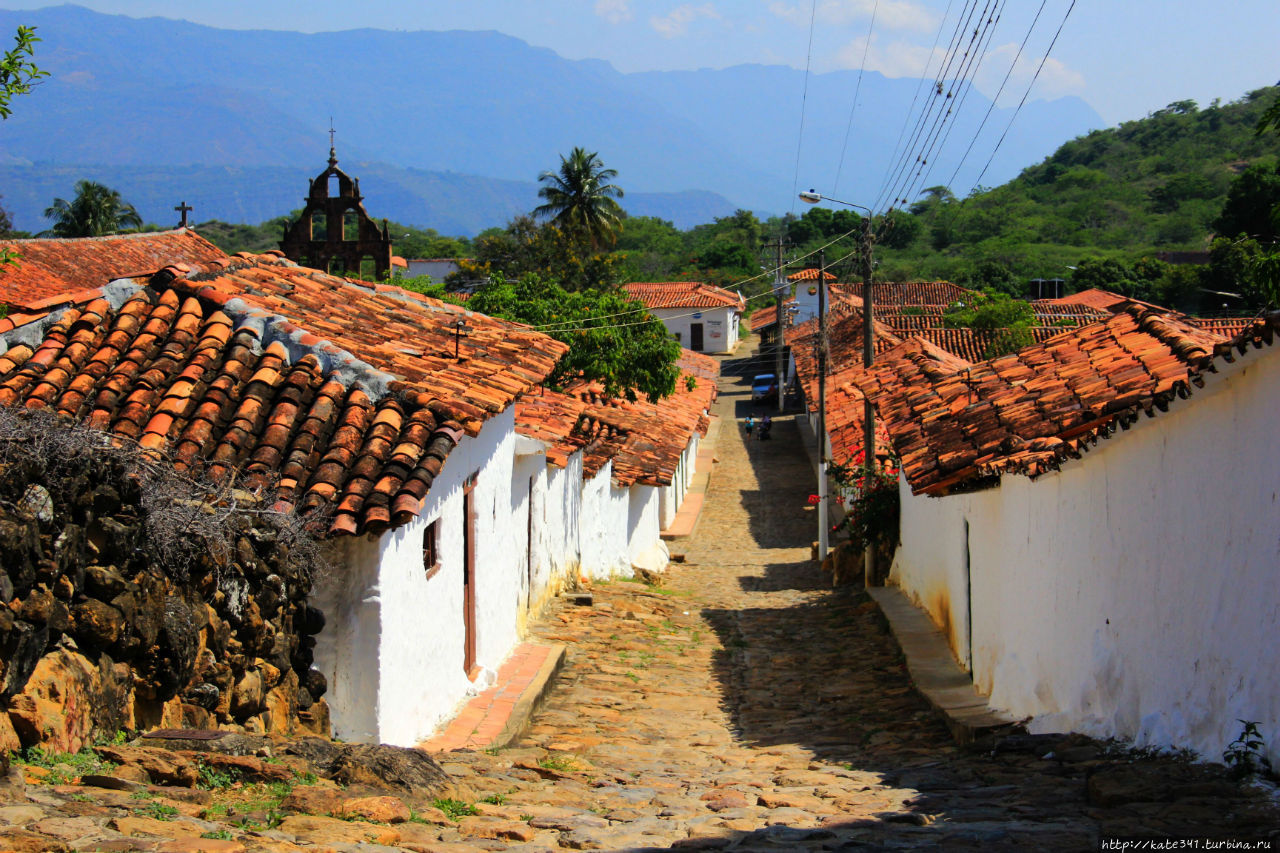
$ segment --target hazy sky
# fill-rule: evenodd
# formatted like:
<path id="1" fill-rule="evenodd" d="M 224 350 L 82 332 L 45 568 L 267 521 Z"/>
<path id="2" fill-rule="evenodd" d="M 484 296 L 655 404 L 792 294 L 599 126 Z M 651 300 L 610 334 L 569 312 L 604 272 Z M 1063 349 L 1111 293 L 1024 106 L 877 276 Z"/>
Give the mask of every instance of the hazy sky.
<path id="1" fill-rule="evenodd" d="M 813 70 L 856 69 L 862 65 L 890 76 L 920 76 L 941 29 L 945 46 L 965 0 L 738 0 L 360 0 L 82 0 L 79 4 L 106 13 L 177 18 L 224 28 L 313 31 L 367 28 L 414 30 L 498 30 L 573 59 L 605 59 L 622 71 L 688 69 L 754 62 L 805 67 L 808 53 Z M 1072 0 L 1043 0 L 1043 11 L 1001 102 L 1020 99 L 1056 30 L 1067 15 L 1061 35 L 1030 97 L 1081 96 L 1110 124 L 1142 116 L 1173 101 L 1190 98 L 1206 104 L 1216 97 L 1227 101 L 1280 79 L 1276 50 L 1280 37 L 1276 0 L 1077 0 L 1067 17 Z M 976 78 L 981 92 L 994 96 L 1041 4 L 1040 0 L 1010 0 L 1004 7 Z M 52 4 L 35 0 L 0 0 L 7 9 L 38 8 Z M 978 0 L 994 10 L 1003 0 Z M 817 11 L 810 53 L 810 21 Z"/>

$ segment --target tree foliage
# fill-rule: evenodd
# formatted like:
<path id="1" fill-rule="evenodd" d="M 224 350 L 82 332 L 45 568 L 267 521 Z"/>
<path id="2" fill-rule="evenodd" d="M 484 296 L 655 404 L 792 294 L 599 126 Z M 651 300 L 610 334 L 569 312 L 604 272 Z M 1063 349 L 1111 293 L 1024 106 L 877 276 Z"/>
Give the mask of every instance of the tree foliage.
<path id="1" fill-rule="evenodd" d="M 459 272 L 450 277 L 451 282 L 459 284 L 486 280 L 495 275 L 517 280 L 531 274 L 552 282 L 568 291 L 613 289 L 617 282 L 616 268 L 621 258 L 618 254 L 596 252 L 574 233 L 564 231 L 553 224 L 539 224 L 530 216 L 516 217 L 505 229 L 491 229 L 474 238 L 472 258 L 461 261 Z"/>
<path id="2" fill-rule="evenodd" d="M 949 328 L 969 328 L 992 331 L 996 333 L 984 352 L 984 358 L 993 358 L 1016 351 L 1035 342 L 1029 329 L 1035 322 L 1034 313 L 1029 303 L 993 289 L 987 289 L 966 303 L 958 302 L 948 307 L 943 317 L 944 325 Z"/>
<path id="3" fill-rule="evenodd" d="M 48 233 L 55 237 L 70 238 L 103 236 L 114 233 L 127 227 L 140 228 L 143 224 L 140 216 L 132 205 L 124 201 L 119 192 L 102 184 L 87 180 L 81 180 L 76 183 L 76 194 L 71 202 L 57 197 L 44 215 L 55 223 Z"/>
<path id="4" fill-rule="evenodd" d="M 14 47 L 4 53 L 0 58 L 0 119 L 6 119 L 12 114 L 11 101 L 15 96 L 29 93 L 40 78 L 47 76 L 47 72 L 40 70 L 32 61 L 34 54 L 34 44 L 41 40 L 34 35 L 35 27 L 19 26 L 15 34 Z"/>
<path id="5" fill-rule="evenodd" d="M 618 292 L 591 290 L 568 291 L 553 281 L 527 273 L 518 280 L 493 279 L 474 294 L 466 305 L 470 310 L 527 323 L 568 344 L 570 348 L 547 382 L 556 387 L 579 378 L 603 383 L 607 394 L 635 400 L 640 393 L 654 401 L 674 392 L 679 371 L 675 364 L 682 350 L 660 321 L 652 317 L 642 304 Z"/>
<path id="6" fill-rule="evenodd" d="M 537 193 L 545 202 L 534 210 L 534 216 L 546 218 L 564 233 L 585 241 L 594 249 L 614 243 L 624 215 L 616 199 L 623 197 L 623 189 L 609 182 L 617 177 L 617 170 L 605 168 L 597 152 L 589 152 L 576 146 L 567 157 L 562 155 L 560 167 L 556 172 L 546 171 L 538 176 L 543 185 Z"/>

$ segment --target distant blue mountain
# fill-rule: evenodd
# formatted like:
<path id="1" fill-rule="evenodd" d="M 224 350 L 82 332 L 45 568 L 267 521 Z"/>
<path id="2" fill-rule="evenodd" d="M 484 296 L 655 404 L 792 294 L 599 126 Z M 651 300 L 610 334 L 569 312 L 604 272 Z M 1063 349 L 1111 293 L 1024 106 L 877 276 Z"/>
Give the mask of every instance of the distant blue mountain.
<path id="1" fill-rule="evenodd" d="M 620 73 L 601 60 L 572 61 L 497 32 L 393 32 L 366 30 L 316 34 L 220 30 L 179 21 L 104 15 L 70 5 L 31 11 L 0 11 L 0 34 L 23 24 L 38 26 L 37 62 L 51 74 L 0 127 L 0 163 L 9 166 L 2 190 L 20 228 L 43 227 L 29 217 L 52 201 L 46 191 L 62 177 L 61 196 L 93 165 L 149 217 L 148 206 L 204 199 L 210 218 L 269 217 L 299 206 L 307 177 L 323 168 L 332 116 L 343 166 L 359 176 L 372 213 L 452 233 L 472 233 L 531 207 L 535 177 L 576 144 L 599 152 L 607 165 L 618 170 L 627 208 L 689 224 L 740 207 L 779 212 L 792 206 L 803 72 L 781 67 L 743 66 L 717 71 Z M 916 82 L 866 74 L 838 189 L 832 190 L 856 75 L 840 72 L 811 76 L 799 182 L 864 203 L 880 182 Z M 983 183 L 998 184 L 1102 121 L 1078 99 L 1027 105 Z M 975 149 L 984 163 L 1010 114 L 999 109 Z M 980 115 L 989 103 L 974 91 L 963 115 Z M 972 138 L 973 126 L 958 122 L 952 136 L 956 143 Z M 962 195 L 981 164 L 962 172 L 955 191 Z M 937 183 L 946 183 L 952 169 L 940 168 Z"/>

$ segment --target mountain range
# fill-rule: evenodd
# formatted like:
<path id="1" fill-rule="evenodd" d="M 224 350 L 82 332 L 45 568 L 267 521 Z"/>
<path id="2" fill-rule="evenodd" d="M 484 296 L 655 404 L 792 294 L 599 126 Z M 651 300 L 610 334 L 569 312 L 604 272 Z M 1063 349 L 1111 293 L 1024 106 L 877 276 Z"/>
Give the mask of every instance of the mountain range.
<path id="1" fill-rule="evenodd" d="M 224 30 L 161 18 L 133 19 L 70 5 L 0 14 L 0 33 L 24 24 L 37 26 L 36 62 L 50 74 L 0 127 L 0 176 L 5 204 L 19 229 L 43 228 L 42 212 L 55 195 L 69 198 L 80 176 L 106 181 L 137 206 L 144 219 L 167 225 L 179 200 L 195 205 L 197 220 L 260 221 L 301 206 L 307 179 L 324 168 L 332 125 L 342 167 L 359 177 L 371 214 L 448 233 L 472 234 L 535 206 L 537 176 L 575 145 L 598 152 L 628 192 L 623 204 L 633 214 L 659 215 L 685 228 L 744 206 L 765 214 L 791 209 L 796 182 L 868 204 L 881 185 L 920 81 L 844 71 L 810 75 L 781 66 L 747 65 L 718 70 L 622 73 L 601 60 L 572 60 L 498 32 L 395 32 L 361 29 L 329 33 Z M 1028 102 L 1019 115 L 982 182 L 1000 184 L 1102 120 L 1078 98 Z M 971 89 L 929 183 L 947 183 L 990 102 Z M 996 108 L 952 187 L 963 196 L 1011 119 L 1010 110 Z M 859 108 L 850 122 L 850 97 L 858 89 Z"/>

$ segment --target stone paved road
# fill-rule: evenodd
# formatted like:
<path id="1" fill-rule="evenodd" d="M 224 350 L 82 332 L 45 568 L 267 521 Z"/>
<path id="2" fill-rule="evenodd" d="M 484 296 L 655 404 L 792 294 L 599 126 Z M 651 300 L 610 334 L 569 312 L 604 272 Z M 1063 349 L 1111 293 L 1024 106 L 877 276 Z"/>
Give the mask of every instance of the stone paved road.
<path id="1" fill-rule="evenodd" d="M 675 546 L 686 554 L 659 588 L 621 582 L 597 588 L 595 608 L 562 608 L 539 631 L 546 638 L 571 643 L 571 658 L 562 680 L 518 748 L 494 755 L 465 757 L 450 769 L 477 771 L 477 787 L 506 801 L 492 810 L 540 831 L 525 849 L 588 848 L 879 849 L 1090 850 L 1109 835 L 1265 837 L 1277 816 L 1209 771 L 1164 760 L 1137 761 L 1082 738 L 1056 743 L 1034 738 L 1004 741 L 999 755 L 961 751 L 911 686 L 899 650 L 865 593 L 831 589 L 809 557 L 817 519 L 807 504 L 813 477 L 793 420 L 778 421 L 771 442 L 745 441 L 733 417 L 749 411 L 748 388 L 729 362 L 717 408 L 722 421 L 715 472 L 695 537 Z M 506 792 L 491 783 L 512 781 Z"/>
<path id="2" fill-rule="evenodd" d="M 728 365 L 717 410 L 722 419 L 716 470 L 695 536 L 675 546 L 686 555 L 659 587 L 625 581 L 597 586 L 594 607 L 558 606 L 536 630 L 542 637 L 570 644 L 570 657 L 560 682 L 520 743 L 506 750 L 443 754 L 442 763 L 460 782 L 459 801 L 441 805 L 450 815 L 416 802 L 414 817 L 395 801 L 354 800 L 339 808 L 346 821 L 323 816 L 351 792 L 299 786 L 279 808 L 292 813 L 272 829 L 249 829 L 166 788 L 130 794 L 62 786 L 29 788 L 0 805 L 0 849 L 207 851 L 435 851 L 600 849 L 871 850 L 1095 850 L 1104 836 L 1266 839 L 1280 849 L 1275 804 L 1235 786 L 1220 771 L 1163 758 L 1139 757 L 1081 738 L 1014 738 L 980 752 L 960 750 L 911 686 L 898 648 L 869 600 L 859 590 L 831 590 L 808 557 L 817 521 L 806 505 L 812 475 L 792 421 L 778 421 L 772 441 L 745 443 L 733 417 L 748 410 L 747 389 Z"/>

